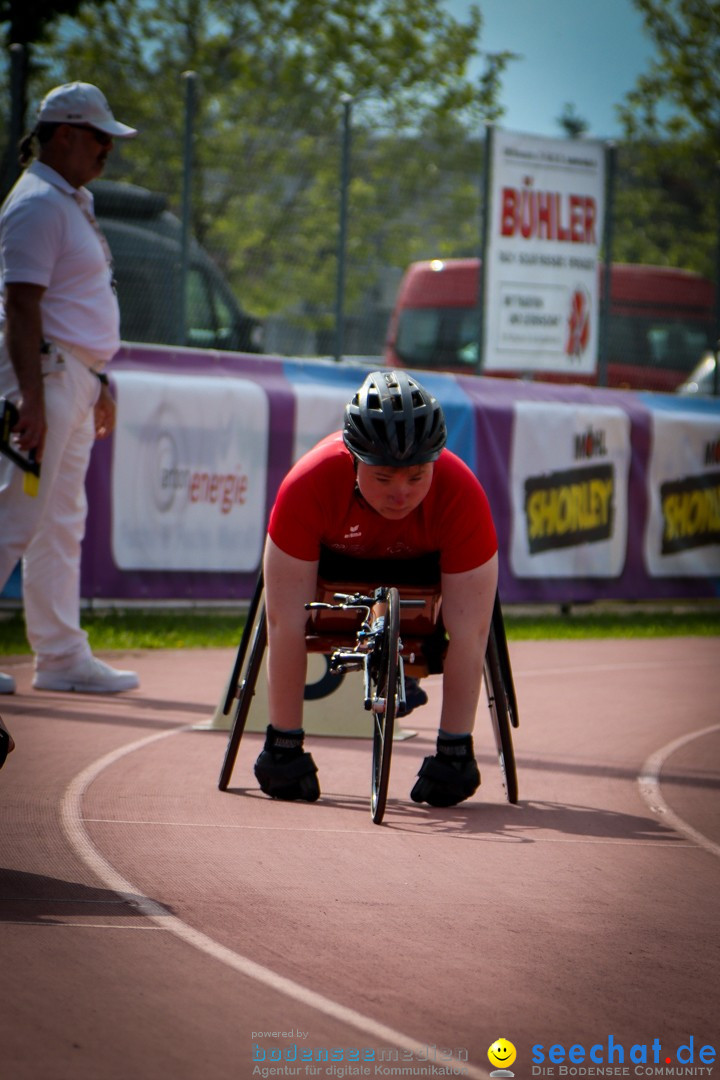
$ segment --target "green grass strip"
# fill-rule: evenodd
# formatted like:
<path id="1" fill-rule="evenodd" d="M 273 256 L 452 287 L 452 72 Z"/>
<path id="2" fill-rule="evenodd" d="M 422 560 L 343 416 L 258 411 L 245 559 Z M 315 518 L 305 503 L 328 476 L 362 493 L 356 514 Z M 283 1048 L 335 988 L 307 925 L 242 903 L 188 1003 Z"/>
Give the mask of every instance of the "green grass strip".
<path id="1" fill-rule="evenodd" d="M 591 607 L 571 609 L 569 613 L 556 612 L 536 614 L 531 611 L 520 614 L 506 609 L 505 618 L 508 639 L 513 640 L 531 640 L 601 638 L 646 638 L 684 636 L 720 636 L 720 608 L 700 605 L 695 609 L 690 608 L 634 611 L 625 607 L 618 611 L 595 610 Z M 81 619 L 94 651 L 119 650 L 237 647 L 245 618 L 241 613 L 196 611 L 142 611 L 134 609 L 84 613 Z M 22 613 L 0 613 L 0 655 L 29 654 Z"/>
<path id="2" fill-rule="evenodd" d="M 507 635 L 510 640 L 587 639 L 614 638 L 661 638 L 683 636 L 720 636 L 720 613 L 708 612 L 662 612 L 614 613 L 610 612 L 536 616 L 505 616 Z"/>

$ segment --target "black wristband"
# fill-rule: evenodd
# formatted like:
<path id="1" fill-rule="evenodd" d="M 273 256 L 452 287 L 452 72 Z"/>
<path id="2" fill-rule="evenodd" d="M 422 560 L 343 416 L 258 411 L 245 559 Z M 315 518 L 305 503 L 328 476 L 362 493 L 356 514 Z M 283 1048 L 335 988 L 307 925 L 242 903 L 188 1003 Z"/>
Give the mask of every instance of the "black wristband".
<path id="1" fill-rule="evenodd" d="M 96 376 L 100 382 L 104 386 L 109 386 L 109 381 L 107 375 L 101 372 L 102 373 L 95 372 Z"/>

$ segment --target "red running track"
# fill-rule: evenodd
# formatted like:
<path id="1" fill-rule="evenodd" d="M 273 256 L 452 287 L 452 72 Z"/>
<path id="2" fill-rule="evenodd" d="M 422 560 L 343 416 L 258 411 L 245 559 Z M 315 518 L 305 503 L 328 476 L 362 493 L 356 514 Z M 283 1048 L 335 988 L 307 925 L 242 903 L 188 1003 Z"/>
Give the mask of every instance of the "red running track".
<path id="1" fill-rule="evenodd" d="M 706 1047 L 720 1044 L 718 901 L 720 893 L 720 638 L 511 644 L 521 718 L 515 740 L 520 786 L 519 806 L 504 803 L 486 712 L 479 716 L 475 738 L 484 782 L 476 797 L 456 809 L 434 810 L 411 804 L 408 793 L 423 756 L 432 751 L 439 704 L 437 680 L 429 680 L 430 703 L 404 722 L 418 737 L 396 744 L 385 825 L 373 826 L 369 814 L 370 744 L 364 739 L 308 738 L 320 770 L 322 799 L 314 805 L 276 803 L 259 794 L 251 772 L 262 737 L 245 735 L 229 793 L 216 790 L 226 734 L 191 729 L 211 718 L 234 658 L 230 650 L 147 652 L 114 658 L 141 673 L 142 689 L 110 699 L 32 692 L 30 661 L 10 658 L 19 693 L 0 700 L 0 709 L 18 744 L 0 774 L 0 1078 L 11 1080 L 240 1080 L 257 1076 L 488 1076 L 488 1046 L 501 1036 L 516 1046 L 515 1077 L 710 1075 Z"/>

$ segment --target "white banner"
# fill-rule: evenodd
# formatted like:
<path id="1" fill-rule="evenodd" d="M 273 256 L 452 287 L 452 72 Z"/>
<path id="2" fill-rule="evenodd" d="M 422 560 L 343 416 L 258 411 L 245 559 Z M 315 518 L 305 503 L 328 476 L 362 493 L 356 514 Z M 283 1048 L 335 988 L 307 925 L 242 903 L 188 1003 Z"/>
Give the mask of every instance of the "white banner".
<path id="1" fill-rule="evenodd" d="M 603 234 L 605 167 L 605 152 L 602 143 L 581 140 L 556 140 L 498 130 L 492 132 L 491 174 L 485 278 L 483 370 L 548 371 L 570 374 L 593 374 L 597 367 L 599 308 L 598 256 Z"/>
<path id="2" fill-rule="evenodd" d="M 720 424 L 717 417 L 673 409 L 666 411 L 652 411 L 652 448 L 647 478 L 649 509 L 645 537 L 645 563 L 650 576 L 717 576 L 720 572 Z"/>
<path id="3" fill-rule="evenodd" d="M 117 388 L 117 412 L 112 471 L 112 551 L 116 565 L 123 570 L 252 571 L 258 566 L 264 541 L 269 415 L 267 393 L 255 383 L 239 378 L 183 375 L 173 372 L 172 379 L 160 373 L 121 370 L 112 374 Z"/>
<path id="4" fill-rule="evenodd" d="M 293 450 L 293 463 L 310 450 L 322 439 L 343 427 L 345 406 L 352 396 L 355 388 L 349 388 L 343 384 L 329 383 L 325 385 L 316 383 L 297 381 L 293 386 L 295 397 L 295 434 Z M 364 373 L 359 371 L 357 385 L 360 386 L 364 378 Z"/>
<path id="5" fill-rule="evenodd" d="M 628 525 L 627 500 L 631 454 L 629 417 L 620 409 L 558 403 L 518 402 L 515 407 L 510 473 L 513 508 L 510 557 L 513 574 L 521 578 L 608 578 L 620 576 L 625 563 Z"/>

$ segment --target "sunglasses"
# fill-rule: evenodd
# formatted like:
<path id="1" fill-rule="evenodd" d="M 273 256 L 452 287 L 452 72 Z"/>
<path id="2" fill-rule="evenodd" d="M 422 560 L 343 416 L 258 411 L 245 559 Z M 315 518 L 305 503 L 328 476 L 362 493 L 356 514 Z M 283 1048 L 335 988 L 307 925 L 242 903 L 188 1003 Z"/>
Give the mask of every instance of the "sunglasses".
<path id="1" fill-rule="evenodd" d="M 69 125 L 78 129 L 88 131 L 92 134 L 93 138 L 103 147 L 108 147 L 112 142 L 113 136 L 107 133 L 101 131 L 90 125 L 81 125 Z"/>

